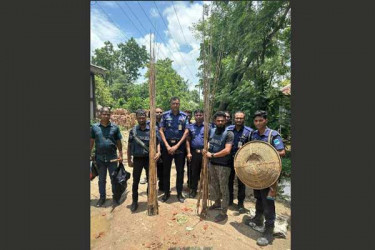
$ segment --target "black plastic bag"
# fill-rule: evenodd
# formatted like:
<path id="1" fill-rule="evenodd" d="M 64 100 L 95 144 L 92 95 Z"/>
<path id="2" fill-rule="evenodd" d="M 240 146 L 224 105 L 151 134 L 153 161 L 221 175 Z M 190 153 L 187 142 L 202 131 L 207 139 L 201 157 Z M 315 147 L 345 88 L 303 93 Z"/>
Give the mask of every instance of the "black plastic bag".
<path id="1" fill-rule="evenodd" d="M 117 168 L 112 174 L 111 178 L 113 178 L 114 192 L 114 199 L 119 200 L 121 196 L 125 191 L 127 187 L 127 181 L 130 179 L 131 175 L 130 173 L 125 170 L 123 163 L 119 163 L 118 167 Z"/>
<path id="2" fill-rule="evenodd" d="M 94 178 L 95 179 L 96 176 L 98 176 L 98 170 L 95 162 L 91 161 L 90 162 L 90 180 L 91 182 Z"/>

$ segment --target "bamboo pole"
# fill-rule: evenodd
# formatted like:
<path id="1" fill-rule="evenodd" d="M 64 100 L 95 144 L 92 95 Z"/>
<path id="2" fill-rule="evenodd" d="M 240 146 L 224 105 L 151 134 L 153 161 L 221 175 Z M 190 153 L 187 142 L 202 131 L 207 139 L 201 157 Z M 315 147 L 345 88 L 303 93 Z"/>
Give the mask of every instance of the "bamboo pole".
<path id="1" fill-rule="evenodd" d="M 151 34 L 150 36 L 150 50 L 149 83 L 150 108 L 150 134 L 149 157 L 149 170 L 148 193 L 148 214 L 149 216 L 158 214 L 158 206 L 156 184 L 157 180 L 156 171 L 156 162 L 154 159 L 156 152 L 156 132 L 155 128 L 156 126 L 155 103 L 155 67 L 154 60 L 155 56 L 154 51 L 151 46 Z"/>
<path id="2" fill-rule="evenodd" d="M 210 90 L 209 82 L 207 78 L 207 65 L 206 61 L 205 40 L 205 29 L 203 26 L 203 81 L 204 103 L 204 150 L 208 151 L 208 143 L 210 115 L 210 100 L 209 96 Z M 200 201 L 202 197 L 202 209 L 200 212 L 200 216 L 204 218 L 207 216 L 208 200 L 208 186 L 209 182 L 208 173 L 208 158 L 203 156 L 202 161 L 202 168 L 200 182 L 200 186 L 198 199 L 197 204 L 197 213 L 199 213 Z M 203 12 L 202 20 L 204 26 L 204 15 L 205 9 L 204 7 Z"/>

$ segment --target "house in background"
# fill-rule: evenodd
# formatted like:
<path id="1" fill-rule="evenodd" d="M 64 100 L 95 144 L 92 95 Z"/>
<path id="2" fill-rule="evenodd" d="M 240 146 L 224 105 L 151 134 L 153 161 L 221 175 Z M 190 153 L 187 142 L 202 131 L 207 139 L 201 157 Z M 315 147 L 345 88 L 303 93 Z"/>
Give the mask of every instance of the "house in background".
<path id="1" fill-rule="evenodd" d="M 106 74 L 107 70 L 105 68 L 91 64 L 90 65 L 90 120 L 92 120 L 96 118 L 96 109 L 95 90 L 95 75 L 100 75 L 104 76 Z"/>

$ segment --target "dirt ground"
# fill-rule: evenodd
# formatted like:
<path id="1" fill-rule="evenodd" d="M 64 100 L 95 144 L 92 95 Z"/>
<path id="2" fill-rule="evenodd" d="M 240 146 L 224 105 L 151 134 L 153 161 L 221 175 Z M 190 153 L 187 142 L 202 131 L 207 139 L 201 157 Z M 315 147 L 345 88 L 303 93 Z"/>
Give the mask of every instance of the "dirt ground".
<path id="1" fill-rule="evenodd" d="M 113 207 L 110 181 L 108 176 L 106 185 L 107 200 L 104 206 L 100 208 L 94 207 L 99 198 L 97 178 L 91 182 L 91 230 L 90 235 L 91 249 L 122 249 L 126 250 L 139 249 L 177 249 L 203 247 L 210 249 L 234 249 L 238 250 L 245 249 L 290 249 L 291 234 L 289 229 L 286 239 L 275 238 L 272 245 L 265 247 L 257 247 L 256 240 L 261 234 L 242 223 L 243 217 L 248 215 L 238 214 L 235 207 L 230 207 L 228 213 L 228 220 L 220 224 L 213 222 L 213 218 L 217 215 L 218 211 L 208 211 L 208 219 L 202 220 L 196 213 L 196 207 L 197 199 L 186 198 L 185 203 L 177 202 L 175 185 L 176 173 L 174 166 L 172 166 L 171 177 L 171 198 L 165 203 L 161 202 L 162 193 L 158 193 L 159 214 L 154 216 L 147 216 L 147 196 L 146 192 L 147 184 L 139 184 L 139 206 L 136 212 L 132 214 L 130 210 L 132 177 L 128 182 L 128 187 L 121 199 L 119 206 Z M 290 216 L 290 208 L 277 201 L 275 213 Z M 245 203 L 245 207 L 254 209 L 254 203 L 248 200 Z M 127 142 L 127 133 L 124 132 L 124 149 Z M 186 175 L 184 181 L 184 190 L 187 190 Z M 131 168 L 126 165 L 126 170 L 132 172 Z M 144 170 L 141 177 L 145 177 Z M 126 163 L 126 152 L 124 156 Z"/>

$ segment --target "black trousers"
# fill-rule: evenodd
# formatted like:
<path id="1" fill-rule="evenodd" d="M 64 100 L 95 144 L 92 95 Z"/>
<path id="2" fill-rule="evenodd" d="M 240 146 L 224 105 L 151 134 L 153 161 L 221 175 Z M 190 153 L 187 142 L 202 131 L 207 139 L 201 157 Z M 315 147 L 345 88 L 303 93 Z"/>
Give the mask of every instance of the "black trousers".
<path id="1" fill-rule="evenodd" d="M 138 188 L 143 168 L 145 169 L 146 173 L 147 181 L 149 178 L 149 158 L 148 156 L 146 157 L 137 157 L 133 158 L 133 179 L 132 192 L 132 196 L 133 202 L 137 202 L 138 200 Z"/>
<path id="2" fill-rule="evenodd" d="M 188 161 L 187 156 L 187 154 L 185 154 L 186 161 L 187 171 L 187 180 L 188 188 L 191 189 L 192 173 L 191 165 L 191 161 Z"/>
<path id="3" fill-rule="evenodd" d="M 161 158 L 159 158 L 159 160 L 157 162 L 157 176 L 159 181 L 158 182 L 158 187 L 159 189 L 163 189 L 163 162 Z"/>
<path id="4" fill-rule="evenodd" d="M 229 179 L 229 184 L 228 182 L 229 188 L 229 202 L 232 203 L 234 199 L 234 180 L 236 175 L 235 173 L 234 166 L 234 162 L 232 159 L 231 164 L 231 173 Z M 239 178 L 237 178 L 238 182 L 238 196 L 237 194 L 238 203 L 243 203 L 245 199 L 245 194 L 246 188 L 245 184 L 243 184 Z"/>
<path id="5" fill-rule="evenodd" d="M 197 153 L 193 148 L 191 151 L 192 156 L 191 165 L 191 177 L 189 189 L 190 188 L 194 190 L 197 190 L 199 179 L 200 181 L 200 175 L 202 167 L 202 153 Z"/>
<path id="6" fill-rule="evenodd" d="M 271 200 L 267 199 L 268 191 L 269 193 L 269 188 L 265 188 L 267 189 L 258 190 L 254 190 L 254 196 L 256 199 L 256 214 L 263 214 L 265 218 L 265 226 L 268 227 L 274 227 L 275 217 L 276 217 L 275 208 L 275 204 L 274 200 Z"/>
<path id="7" fill-rule="evenodd" d="M 182 193 L 183 185 L 184 172 L 185 158 L 185 149 L 181 150 L 182 149 L 178 149 L 178 152 L 173 155 L 168 154 L 168 151 L 165 149 L 162 150 L 163 172 L 163 182 L 164 192 L 170 192 L 170 178 L 172 161 L 173 159 L 175 160 L 176 170 L 177 171 L 176 188 L 178 193 Z"/>

